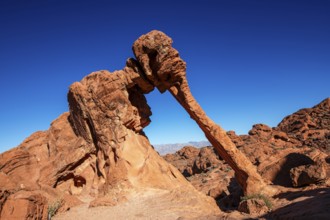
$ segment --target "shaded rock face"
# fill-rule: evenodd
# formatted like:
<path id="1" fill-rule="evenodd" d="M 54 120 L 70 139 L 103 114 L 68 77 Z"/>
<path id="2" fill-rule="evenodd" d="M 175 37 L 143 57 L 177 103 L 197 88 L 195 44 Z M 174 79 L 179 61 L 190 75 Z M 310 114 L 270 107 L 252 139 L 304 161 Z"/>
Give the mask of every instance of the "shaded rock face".
<path id="1" fill-rule="evenodd" d="M 50 128 L 46 131 L 34 133 L 17 147 L 0 155 L 0 217 L 7 219 L 18 218 L 45 219 L 50 201 L 63 200 L 61 212 L 82 202 L 76 198 L 86 195 L 95 197 L 90 206 L 105 205 L 114 205 L 118 202 L 126 202 L 125 194 L 132 190 L 142 191 L 146 188 L 153 188 L 169 190 L 174 193 L 177 188 L 185 188 L 185 201 L 194 203 L 203 215 L 212 214 L 220 212 L 215 202 L 194 189 L 178 170 L 161 158 L 151 145 L 143 132 L 143 128 L 149 124 L 151 112 L 144 95 L 152 91 L 155 86 L 162 91 L 164 82 L 172 82 L 165 74 L 181 72 L 181 68 L 185 67 L 184 62 L 178 58 L 178 52 L 171 47 L 161 49 L 164 53 L 168 58 L 168 62 L 162 61 L 159 66 L 152 65 L 153 69 L 158 68 L 160 78 L 154 80 L 144 65 L 144 61 L 140 63 L 132 58 L 128 59 L 125 67 L 121 70 L 111 73 L 107 71 L 100 71 L 89 74 L 79 82 L 74 83 L 70 86 L 68 97 L 70 112 L 65 113 L 51 123 Z M 149 59 L 142 57 L 138 56 L 138 60 Z M 137 56 L 139 50 L 134 50 Z M 165 54 L 167 50 L 173 52 Z"/>
<path id="2" fill-rule="evenodd" d="M 230 210 L 235 209 L 239 205 L 240 199 L 243 193 L 235 178 L 235 173 L 231 167 L 222 159 L 217 154 L 213 147 L 208 147 L 198 148 L 187 146 L 173 154 L 168 154 L 164 156 L 164 159 L 179 169 L 179 170 L 190 182 L 195 188 L 205 194 L 210 196 L 215 199 L 222 210 Z"/>
<path id="3" fill-rule="evenodd" d="M 218 167 L 221 162 L 218 156 L 214 151 L 214 147 L 206 147 L 199 149 L 191 146 L 187 146 L 173 154 L 168 154 L 164 156 L 164 159 L 169 162 L 173 165 L 186 177 L 188 177 L 196 174 L 203 173 Z"/>
<path id="4" fill-rule="evenodd" d="M 227 134 L 235 144 L 239 150 L 243 152 L 255 166 L 264 179 L 270 183 L 286 187 L 299 187 L 314 184 L 320 184 L 320 187 L 324 186 L 323 182 L 330 178 L 330 157 L 329 152 L 325 151 L 323 146 L 328 140 L 326 135 L 315 141 L 320 145 L 306 145 L 306 140 L 299 139 L 309 130 L 303 130 L 294 134 L 286 132 L 282 127 L 284 123 L 287 128 L 294 126 L 295 122 L 291 119 L 298 113 L 294 113 L 290 116 L 287 116 L 277 127 L 273 128 L 263 124 L 257 124 L 253 126 L 248 135 L 236 135 L 234 131 L 227 132 Z M 165 159 L 179 169 L 193 185 L 197 189 L 205 194 L 209 195 L 216 199 L 222 210 L 226 210 L 237 209 L 240 198 L 242 195 L 240 188 L 234 178 L 234 173 L 228 164 L 218 156 L 216 151 L 211 150 L 211 147 L 199 148 L 185 147 L 174 154 L 168 154 L 164 156 Z M 319 104 L 309 109 L 300 110 L 297 112 L 318 112 L 318 115 L 328 115 L 330 111 L 329 103 L 329 99 L 325 99 Z M 201 152 L 207 149 L 210 154 L 206 158 L 217 158 L 217 160 L 209 160 L 212 164 L 199 172 L 194 172 L 193 168 L 201 159 Z M 327 121 L 327 117 L 324 118 L 325 122 L 319 116 L 318 122 L 313 129 L 315 131 L 327 129 L 324 125 Z M 302 119 L 301 123 L 305 123 Z"/>
<path id="5" fill-rule="evenodd" d="M 265 200 L 259 199 L 251 199 L 243 201 L 239 204 L 238 210 L 245 213 L 257 215 L 260 215 L 268 212 L 269 210 L 264 201 Z"/>
<path id="6" fill-rule="evenodd" d="M 327 176 L 326 168 L 326 164 L 324 163 L 315 163 L 317 164 L 305 165 L 300 166 L 290 169 L 290 174 L 292 181 L 293 186 L 297 187 L 304 186 L 312 184 L 315 184 L 325 180 Z"/>

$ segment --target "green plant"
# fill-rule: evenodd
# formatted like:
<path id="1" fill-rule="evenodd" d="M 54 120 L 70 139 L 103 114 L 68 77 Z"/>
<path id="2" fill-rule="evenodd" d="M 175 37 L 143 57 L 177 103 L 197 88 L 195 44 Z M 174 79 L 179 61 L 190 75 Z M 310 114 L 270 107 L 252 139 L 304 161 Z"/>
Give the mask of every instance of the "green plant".
<path id="1" fill-rule="evenodd" d="M 266 206 L 267 206 L 269 210 L 272 209 L 272 204 L 269 198 L 266 196 L 262 194 L 251 194 L 253 195 L 249 195 L 242 197 L 241 198 L 242 203 L 244 201 L 246 201 L 252 199 L 260 199 L 264 201 Z"/>
<path id="2" fill-rule="evenodd" d="M 62 199 L 58 199 L 48 204 L 48 213 L 49 219 L 55 215 L 61 206 L 62 204 L 63 199 L 62 201 Z"/>

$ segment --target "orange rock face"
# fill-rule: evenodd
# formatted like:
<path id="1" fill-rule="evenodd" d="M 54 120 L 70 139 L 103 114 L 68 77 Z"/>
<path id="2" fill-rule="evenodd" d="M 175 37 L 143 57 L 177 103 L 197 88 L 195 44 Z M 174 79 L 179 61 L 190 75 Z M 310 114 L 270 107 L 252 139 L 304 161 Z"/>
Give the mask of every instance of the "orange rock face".
<path id="1" fill-rule="evenodd" d="M 130 58 L 123 69 L 112 73 L 105 71 L 97 71 L 72 84 L 68 92 L 69 112 L 64 113 L 52 122 L 48 130 L 34 133 L 15 148 L 0 155 L 0 219 L 47 219 L 48 215 L 67 210 L 82 203 L 88 203 L 90 207 L 101 206 L 113 206 L 128 201 L 131 195 L 145 192 L 162 191 L 160 196 L 168 206 L 176 206 L 172 210 L 177 210 L 177 201 L 185 205 L 181 210 L 195 209 L 186 217 L 195 218 L 216 215 L 220 213 L 214 200 L 197 191 L 176 168 L 168 163 L 153 149 L 143 131 L 150 122 L 151 112 L 144 95 L 156 88 L 163 92 L 168 89 L 171 93 L 201 128 L 220 156 L 216 156 L 210 148 L 199 151 L 188 149 L 180 156 L 195 156 L 194 161 L 187 161 L 185 171 L 187 175 L 200 175 L 211 170 L 218 169 L 222 172 L 212 172 L 213 177 L 221 175 L 227 185 L 231 182 L 234 175 L 245 194 L 263 193 L 272 194 L 272 188 L 265 183 L 262 176 L 267 180 L 274 183 L 285 165 L 289 172 L 292 167 L 288 165 L 298 152 L 284 151 L 256 151 L 250 147 L 262 140 L 264 144 L 269 140 L 273 141 L 275 146 L 294 146 L 298 143 L 304 143 L 299 152 L 303 152 L 305 144 L 313 146 L 313 140 L 318 140 L 326 152 L 329 145 L 329 121 L 323 122 L 319 117 L 329 118 L 329 111 L 325 115 L 322 111 L 306 110 L 288 119 L 289 123 L 282 122 L 276 130 L 264 125 L 256 125 L 251 131 L 249 136 L 238 136 L 231 132 L 227 133 L 207 116 L 191 94 L 186 77 L 186 65 L 172 45 L 172 40 L 162 32 L 154 31 L 142 36 L 134 43 L 133 48 L 136 59 Z M 326 154 L 310 150 L 307 160 L 301 165 L 307 165 L 320 158 L 324 160 Z M 218 185 L 206 192 L 216 198 L 230 193 Z M 283 152 L 281 161 L 271 155 L 277 152 Z M 325 109 L 329 109 L 329 99 L 320 106 Z M 309 173 L 314 177 L 318 174 L 312 168 Z M 207 182 L 208 178 L 201 181 Z"/>
<path id="2" fill-rule="evenodd" d="M 270 194 L 275 191 L 265 183 L 253 165 L 243 153 L 239 151 L 223 129 L 212 121 L 205 113 L 201 107 L 194 98 L 190 91 L 186 77 L 186 64 L 179 56 L 178 52 L 172 46 L 172 39 L 167 36 L 163 33 L 158 31 L 154 31 L 142 36 L 134 43 L 133 48 L 134 54 L 141 65 L 146 77 L 153 84 L 158 88 L 160 92 L 169 91 L 188 113 L 193 120 L 197 123 L 202 130 L 209 141 L 214 147 L 222 158 L 234 169 L 235 175 L 245 194 L 263 193 Z"/>
<path id="3" fill-rule="evenodd" d="M 253 126 L 248 135 L 237 135 L 232 131 L 227 132 L 227 134 L 235 144 L 239 150 L 243 152 L 256 167 L 258 171 L 267 182 L 279 186 L 282 192 L 288 191 L 286 195 L 290 195 L 290 190 L 294 187 L 300 187 L 294 190 L 300 190 L 302 195 L 312 189 L 329 187 L 330 173 L 330 158 L 329 153 L 323 145 L 330 139 L 325 135 L 314 139 L 313 145 L 310 144 L 315 136 L 312 136 L 302 139 L 305 133 L 315 133 L 321 130 L 325 133 L 329 132 L 329 127 L 323 125 L 329 124 L 329 118 L 326 116 L 330 113 L 329 98 L 324 100 L 319 104 L 311 108 L 302 109 L 284 118 L 278 126 L 273 128 L 263 124 L 257 124 Z M 234 173 L 221 157 L 217 157 L 210 147 L 200 149 L 191 147 L 185 147 L 174 154 L 167 154 L 164 158 L 179 169 L 184 174 L 188 174 L 187 179 L 200 191 L 215 198 L 223 211 L 237 209 L 242 194 L 234 178 Z M 200 172 L 195 172 L 192 168 L 201 161 L 205 161 L 202 156 L 202 152 L 208 152 L 207 159 L 216 158 L 216 160 L 207 160 L 212 163 Z M 312 121 L 317 122 L 311 129 L 301 129 L 300 131 L 293 129 L 298 124 L 297 120 L 302 124 L 308 124 Z M 251 201 L 246 201 L 241 206 L 241 210 L 249 212 L 248 207 L 256 208 L 258 205 Z M 295 210 L 293 214 L 287 211 L 288 215 L 303 213 L 302 210 Z M 314 206 L 315 210 L 314 214 L 320 212 L 320 208 Z M 278 206 L 282 206 L 287 203 L 282 200 Z M 295 191 L 291 194 L 300 194 Z M 306 115 L 303 117 L 297 117 L 302 115 Z"/>
<path id="4" fill-rule="evenodd" d="M 168 154 L 164 156 L 163 155 L 164 159 L 174 165 L 185 177 L 189 177 L 196 174 L 203 173 L 218 167 L 222 163 L 218 155 L 214 151 L 214 147 L 204 147 L 200 149 L 191 146 L 187 146 L 173 154 Z"/>
<path id="5" fill-rule="evenodd" d="M 78 199 L 88 196 L 93 198 L 89 206 L 108 205 L 112 206 L 127 200 L 126 195 L 133 191 L 142 191 L 149 188 L 168 190 L 173 194 L 178 187 L 185 191 L 180 195 L 185 197 L 187 203 L 191 202 L 204 215 L 218 213 L 219 209 L 214 201 L 195 190 L 176 168 L 166 162 L 152 147 L 143 132 L 143 128 L 149 124 L 151 112 L 144 95 L 154 89 L 155 85 L 148 80 L 139 63 L 133 59 L 128 59 L 126 65 L 122 70 L 111 73 L 107 71 L 100 71 L 89 74 L 79 82 L 74 83 L 70 86 L 68 97 L 70 111 L 63 114 L 53 122 L 47 131 L 37 132 L 33 134 L 17 147 L 0 155 L 0 213 L 1 219 L 11 219 L 16 218 L 29 219 L 46 219 L 49 209 L 55 209 L 52 204 L 61 204 L 54 211 L 62 211 L 83 202 Z"/>
<path id="6" fill-rule="evenodd" d="M 141 129 L 149 124 L 151 112 L 141 89 L 135 84 L 127 80 L 130 71 L 118 71 L 111 74 L 105 71 L 101 71 L 90 74 L 81 81 L 71 85 L 68 97 L 70 106 L 70 121 L 75 133 L 85 141 L 88 146 L 92 146 L 95 151 L 95 158 L 93 166 L 97 175 L 92 176 L 88 175 L 79 174 L 79 177 L 85 182 L 93 183 L 90 187 L 91 190 L 98 189 L 98 193 L 108 192 L 108 189 L 112 189 L 118 187 L 128 188 L 132 186 L 173 187 L 180 183 L 185 181 L 177 171 L 163 162 L 151 146 Z M 154 160 L 148 160 L 149 156 Z M 158 171 L 163 170 L 163 173 Z"/>
<path id="7" fill-rule="evenodd" d="M 286 133 L 291 137 L 298 139 L 301 143 L 301 144 L 309 147 L 316 148 L 328 153 L 330 152 L 330 98 L 327 98 L 317 105 L 312 108 L 308 108 L 302 109 L 293 114 L 288 116 L 282 120 L 282 122 L 278 125 L 278 129 Z"/>

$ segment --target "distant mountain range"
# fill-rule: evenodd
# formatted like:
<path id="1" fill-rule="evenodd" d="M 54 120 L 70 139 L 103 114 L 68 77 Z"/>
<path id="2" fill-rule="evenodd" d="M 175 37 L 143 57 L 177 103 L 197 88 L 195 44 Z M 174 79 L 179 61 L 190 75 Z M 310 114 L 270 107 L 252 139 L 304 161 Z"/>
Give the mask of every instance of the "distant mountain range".
<path id="1" fill-rule="evenodd" d="M 183 143 L 167 144 L 153 145 L 155 149 L 156 150 L 158 151 L 160 155 L 164 155 L 169 153 L 173 153 L 177 151 L 186 146 L 192 146 L 200 148 L 203 147 L 212 145 L 207 141 L 189 141 L 191 142 Z"/>

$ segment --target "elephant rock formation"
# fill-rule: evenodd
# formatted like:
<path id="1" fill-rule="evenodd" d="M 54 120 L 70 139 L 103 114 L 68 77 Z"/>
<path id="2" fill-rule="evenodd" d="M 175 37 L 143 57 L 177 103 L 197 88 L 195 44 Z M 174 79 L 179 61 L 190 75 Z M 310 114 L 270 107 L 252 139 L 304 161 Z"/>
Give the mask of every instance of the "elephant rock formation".
<path id="1" fill-rule="evenodd" d="M 268 188 L 250 161 L 237 149 L 224 130 L 207 117 L 190 92 L 186 77 L 186 65 L 172 45 L 172 39 L 159 31 L 154 31 L 142 36 L 134 43 L 133 48 L 136 59 L 128 59 L 123 69 L 112 73 L 105 71 L 94 72 L 85 77 L 79 82 L 74 83 L 69 87 L 68 99 L 70 111 L 63 114 L 51 123 L 50 128 L 46 131 L 40 131 L 33 134 L 25 140 L 19 146 L 0 155 L 0 219 L 23 218 L 46 219 L 47 209 L 53 201 L 60 200 L 62 211 L 83 202 L 78 198 L 85 195 L 93 196 L 89 206 L 110 205 L 115 205 L 126 200 L 126 196 L 131 190 L 142 191 L 149 188 L 166 190 L 174 193 L 175 197 L 184 197 L 186 202 L 205 215 L 218 213 L 219 209 L 211 198 L 203 195 L 193 188 L 178 170 L 161 158 L 151 145 L 143 132 L 143 128 L 149 124 L 151 112 L 144 95 L 152 91 L 155 87 L 162 92 L 168 90 L 178 101 L 198 124 L 224 160 L 235 170 L 236 176 L 245 193 L 266 192 Z"/>
<path id="2" fill-rule="evenodd" d="M 153 31 L 137 39 L 133 46 L 134 54 L 141 65 L 146 78 L 162 92 L 168 90 L 180 104 L 196 122 L 202 130 L 209 141 L 214 147 L 222 158 L 234 169 L 237 180 L 246 195 L 250 195 L 258 193 L 263 193 L 269 195 L 276 193 L 276 190 L 265 183 L 257 171 L 256 168 L 244 154 L 239 151 L 223 129 L 208 117 L 192 95 L 186 77 L 186 64 L 179 56 L 179 52 L 172 47 L 172 39 L 167 36 L 163 33 L 159 31 Z"/>

